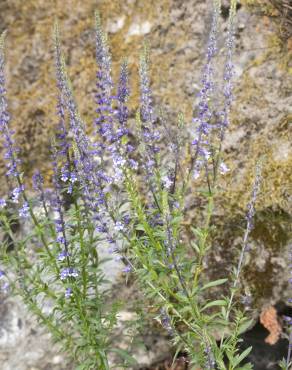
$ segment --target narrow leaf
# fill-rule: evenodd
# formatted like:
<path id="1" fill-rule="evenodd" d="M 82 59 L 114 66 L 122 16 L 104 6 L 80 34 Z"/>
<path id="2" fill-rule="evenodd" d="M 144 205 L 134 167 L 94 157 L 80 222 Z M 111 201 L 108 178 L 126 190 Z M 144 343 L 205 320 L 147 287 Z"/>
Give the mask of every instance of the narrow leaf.
<path id="1" fill-rule="evenodd" d="M 208 303 L 203 307 L 201 311 L 203 311 L 208 308 L 216 306 L 226 306 L 226 301 L 224 300 L 214 300 L 216 301 L 212 301 Z"/>
<path id="2" fill-rule="evenodd" d="M 240 364 L 241 361 L 248 356 L 252 349 L 252 346 L 250 346 L 239 355 L 235 357 L 233 364 L 235 368 L 238 364 Z"/>
<path id="3" fill-rule="evenodd" d="M 219 279 L 215 281 L 210 282 L 204 285 L 201 289 L 202 290 L 208 289 L 208 288 L 224 284 L 224 283 L 229 280 L 225 278 L 223 279 Z"/>

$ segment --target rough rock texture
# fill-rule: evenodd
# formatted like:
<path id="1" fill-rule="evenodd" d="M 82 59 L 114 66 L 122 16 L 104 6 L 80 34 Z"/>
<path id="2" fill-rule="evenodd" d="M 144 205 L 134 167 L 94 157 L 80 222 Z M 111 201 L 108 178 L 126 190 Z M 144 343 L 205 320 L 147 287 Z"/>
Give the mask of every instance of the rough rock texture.
<path id="1" fill-rule="evenodd" d="M 50 340 L 50 335 L 45 332 L 45 330 L 39 327 L 35 319 L 28 314 L 22 302 L 15 298 L 6 298 L 1 295 L 0 299 L 0 344 L 1 348 L 0 355 L 0 360 L 1 370 L 71 370 L 71 367 L 66 365 L 63 356 L 58 353 L 57 347 L 52 344 Z"/>
<path id="2" fill-rule="evenodd" d="M 128 57 L 132 75 L 132 92 L 131 105 L 133 115 L 138 102 L 137 87 L 137 71 L 138 55 L 145 37 L 149 39 L 151 46 L 152 73 L 155 102 L 165 109 L 170 124 L 174 123 L 179 110 L 185 114 L 186 120 L 190 123 L 196 96 L 210 22 L 211 0 L 149 0 L 101 1 L 86 0 L 80 1 L 10 0 L 0 2 L 0 31 L 7 29 L 7 59 L 8 95 L 13 122 L 24 157 L 24 167 L 30 174 L 31 168 L 40 167 L 49 176 L 48 157 L 49 136 L 53 130 L 55 111 L 55 89 L 51 34 L 54 17 L 59 16 L 62 33 L 63 43 L 71 77 L 82 116 L 89 125 L 95 116 L 93 99 L 95 70 L 94 51 L 93 14 L 96 7 L 100 10 L 105 27 L 108 32 L 113 56 L 114 75 L 122 56 Z M 232 115 L 232 123 L 224 144 L 224 155 L 231 171 L 222 185 L 222 194 L 217 201 L 221 204 L 216 217 L 219 231 L 215 240 L 215 250 L 210 260 L 221 264 L 220 272 L 227 271 L 240 245 L 244 220 L 243 214 L 248 197 L 255 159 L 264 154 L 262 195 L 259 200 L 255 228 L 245 271 L 245 286 L 251 291 L 259 306 L 268 303 L 272 304 L 289 294 L 286 289 L 287 246 L 289 241 L 289 223 L 291 204 L 289 189 L 291 182 L 291 132 L 292 112 L 291 37 L 283 42 L 277 38 L 277 26 L 267 17 L 246 6 L 254 1 L 246 0 L 239 5 L 235 60 L 237 76 L 235 85 L 236 99 Z M 56 358 L 47 337 L 42 334 L 18 301 L 1 300 L 0 310 L 6 319 L 1 321 L 1 337 L 0 368 L 6 370 L 63 369 Z M 222 37 L 226 31 L 227 6 L 223 6 L 222 16 Z M 224 52 L 223 45 L 218 60 L 218 65 L 222 64 Z M 212 273 L 218 272 L 214 266 Z"/>

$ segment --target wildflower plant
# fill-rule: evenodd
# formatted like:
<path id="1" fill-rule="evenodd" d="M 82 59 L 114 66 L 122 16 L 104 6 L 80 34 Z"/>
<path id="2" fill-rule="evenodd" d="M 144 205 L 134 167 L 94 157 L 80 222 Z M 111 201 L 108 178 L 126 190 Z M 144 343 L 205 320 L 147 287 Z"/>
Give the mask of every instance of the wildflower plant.
<path id="1" fill-rule="evenodd" d="M 195 127 L 195 136 L 192 142 L 193 148 L 187 168 L 182 165 L 185 152 L 180 137 L 172 145 L 168 160 L 173 166 L 165 173 L 159 154 L 161 150 L 148 144 L 153 136 L 158 137 L 156 128 L 149 128 L 149 117 L 154 117 L 148 73 L 146 65 L 147 55 L 143 54 L 141 58 L 140 74 L 141 96 L 141 110 L 136 122 L 142 138 L 146 130 L 147 135 L 140 146 L 141 157 L 146 156 L 144 164 L 141 168 L 147 181 L 142 184 L 131 169 L 125 168 L 126 186 L 131 207 L 133 227 L 129 248 L 130 258 L 137 277 L 160 314 L 160 322 L 172 336 L 176 347 L 187 351 L 193 365 L 199 365 L 205 369 L 226 368 L 226 360 L 230 369 L 242 368 L 249 369 L 250 365 L 240 366 L 242 362 L 251 350 L 251 347 L 239 354 L 240 335 L 251 323 L 235 303 L 234 298 L 238 290 L 238 284 L 248 236 L 252 227 L 251 223 L 260 176 L 258 170 L 248 214 L 246 231 L 238 265 L 234 270 L 233 285 L 230 289 L 230 296 L 223 296 L 215 300 L 208 300 L 208 293 L 215 287 L 226 283 L 228 279 L 223 277 L 215 281 L 206 281 L 204 260 L 211 246 L 210 231 L 219 174 L 228 171 L 227 167 L 222 161 L 222 142 L 229 123 L 229 113 L 233 98 L 232 90 L 234 35 L 235 2 L 231 2 L 227 40 L 226 45 L 227 49 L 224 76 L 223 97 L 218 101 L 218 88 L 215 83 L 214 59 L 218 51 L 217 44 L 218 27 L 220 12 L 220 2 L 214 1 L 213 20 L 207 50 L 206 63 L 203 69 L 202 85 L 199 95 L 199 105 L 193 123 Z M 199 178 L 204 179 L 206 186 L 200 192 L 206 200 L 206 206 L 203 216 L 205 220 L 202 224 L 191 228 L 195 238 L 189 243 L 185 239 L 184 221 L 186 216 L 185 204 L 192 181 Z M 223 333 L 220 340 L 214 335 L 215 331 Z M 183 125 L 183 120 L 180 116 L 179 125 Z M 147 165 L 150 161 L 151 171 Z"/>
<path id="2" fill-rule="evenodd" d="M 108 285 L 101 267 L 104 262 L 98 252 L 97 245 L 106 242 L 116 244 L 116 233 L 107 229 L 107 222 L 104 217 L 105 199 L 105 189 L 104 184 L 108 181 L 95 158 L 95 148 L 85 133 L 84 125 L 79 116 L 74 98 L 64 65 L 64 59 L 61 53 L 57 26 L 54 35 L 56 63 L 57 91 L 57 121 L 56 134 L 51 145 L 53 175 L 52 180 L 53 189 L 45 189 L 42 175 L 37 171 L 33 176 L 33 185 L 36 195 L 29 197 L 24 185 L 18 157 L 19 151 L 13 138 L 5 95 L 4 66 L 4 35 L 1 36 L 0 70 L 1 84 L 1 130 L 6 151 L 5 158 L 7 162 L 7 179 L 11 187 L 9 198 L 1 200 L 1 224 L 4 231 L 13 243 L 13 249 L 3 242 L 1 249 L 1 260 L 7 271 L 1 271 L 1 280 L 5 281 L 5 289 L 9 286 L 10 290 L 20 295 L 28 307 L 49 330 L 52 334 L 54 339 L 62 344 L 63 350 L 70 354 L 81 369 L 109 369 L 108 354 L 115 351 L 121 356 L 121 364 L 127 366 L 130 356 L 112 347 L 110 338 L 112 330 L 116 324 L 119 302 L 110 303 Z M 19 218 L 23 219 L 29 219 L 31 231 L 22 238 L 12 229 Z M 70 206 L 66 205 L 65 198 L 70 195 Z M 18 215 L 12 210 L 18 207 Z"/>
<path id="3" fill-rule="evenodd" d="M 94 134 L 91 138 L 79 113 L 62 54 L 58 26 L 55 26 L 54 35 L 57 103 L 56 108 L 56 131 L 51 143 L 52 185 L 49 189 L 45 188 L 42 173 L 36 172 L 33 177 L 34 197 L 27 192 L 21 168 L 20 154 L 13 137 L 5 94 L 4 63 L 4 33 L 1 37 L 0 52 L 0 128 L 4 144 L 7 167 L 6 177 L 10 188 L 8 198 L 0 200 L 0 218 L 2 227 L 12 243 L 12 247 L 4 242 L 1 249 L 1 262 L 3 266 L 0 276 L 4 288 L 20 295 L 29 308 L 78 365 L 76 369 L 109 369 L 115 367 L 109 360 L 111 352 L 120 355 L 118 366 L 129 367 L 135 360 L 121 348 L 115 348 L 112 340 L 121 303 L 111 299 L 103 268 L 104 262 L 99 247 L 106 246 L 113 257 L 118 256 L 124 263 L 123 271 L 135 277 L 146 297 L 145 301 L 156 313 L 156 318 L 168 332 L 177 351 L 186 351 L 191 365 L 206 369 L 251 369 L 252 365 L 243 363 L 252 348 L 240 352 L 240 334 L 252 324 L 239 305 L 240 277 L 260 185 L 260 165 L 258 165 L 247 215 L 247 224 L 238 263 L 229 282 L 229 294 L 220 296 L 218 292 L 223 284 L 228 285 L 228 278 L 219 275 L 216 281 L 209 281 L 204 261 L 212 245 L 211 232 L 219 176 L 229 170 L 222 160 L 222 144 L 229 124 L 232 101 L 234 36 L 236 1 L 231 0 L 224 68 L 223 89 L 215 81 L 217 44 L 221 4 L 219 0 L 214 0 L 213 18 L 202 75 L 198 106 L 192 124 L 192 138 L 183 133 L 186 125 L 182 113 L 178 117 L 177 131 L 163 136 L 163 129 L 167 129 L 163 115 L 155 106 L 150 82 L 148 45 L 144 47 L 140 59 L 140 105 L 135 117 L 135 127 L 129 124 L 130 118 L 128 103 L 130 97 L 128 65 L 125 59 L 121 65 L 119 81 L 115 86 L 111 73 L 111 57 L 106 35 L 102 29 L 99 14 L 96 12 L 96 82 Z M 190 195 L 200 182 L 199 194 L 205 205 L 200 222 L 191 228 L 193 238 L 188 238 L 185 225 L 187 204 L 194 199 Z M 21 218 L 30 221 L 30 232 L 22 237 L 12 228 Z M 216 299 L 211 298 L 215 288 Z"/>

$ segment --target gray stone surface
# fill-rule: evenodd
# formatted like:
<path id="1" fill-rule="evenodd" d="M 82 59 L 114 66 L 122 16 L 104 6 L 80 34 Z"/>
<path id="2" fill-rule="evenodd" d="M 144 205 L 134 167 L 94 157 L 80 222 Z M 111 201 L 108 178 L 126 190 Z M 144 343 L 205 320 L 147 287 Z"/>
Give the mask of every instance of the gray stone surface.
<path id="1" fill-rule="evenodd" d="M 291 211 L 291 142 L 292 88 L 291 65 L 287 67 L 283 61 L 291 51 L 286 44 L 282 48 L 273 42 L 276 29 L 271 21 L 249 11 L 243 4 L 238 13 L 235 62 L 236 66 L 235 90 L 236 98 L 232 115 L 232 123 L 224 144 L 224 157 L 231 171 L 222 187 L 224 191 L 217 214 L 219 227 L 224 217 L 223 238 L 215 240 L 216 251 L 209 259 L 220 263 L 224 257 L 226 271 L 240 245 L 240 232 L 234 232 L 234 225 L 243 225 L 243 213 L 248 199 L 254 161 L 262 154 L 266 155 L 262 193 L 258 203 L 259 217 L 250 253 L 244 265 L 250 267 L 245 276 L 248 286 L 260 291 L 262 281 L 249 282 L 254 270 L 258 272 L 257 279 L 265 279 L 265 294 L 257 302 L 274 304 L 286 289 L 286 270 L 288 235 L 287 216 L 276 218 L 280 211 L 286 215 Z M 50 30 L 55 14 L 60 17 L 63 32 L 64 47 L 81 112 L 87 122 L 91 122 L 94 116 L 94 107 L 89 98 L 93 92 L 95 71 L 93 33 L 93 12 L 96 4 L 94 0 L 74 1 L 55 0 L 54 4 L 45 0 L 8 0 L 0 3 L 0 30 L 8 29 L 7 48 L 7 66 L 10 109 L 24 156 L 25 170 L 39 166 L 47 173 L 48 139 L 55 110 Z M 149 38 L 151 45 L 153 87 L 155 102 L 165 108 L 169 122 L 173 124 L 178 111 L 184 112 L 191 131 L 192 108 L 196 99 L 210 20 L 211 0 L 197 0 L 138 0 L 116 1 L 100 0 L 98 4 L 112 47 L 115 76 L 122 55 L 128 56 L 132 74 L 131 114 L 137 108 L 137 67 L 138 53 L 144 37 Z M 0 370 L 67 370 L 49 337 L 38 325 L 18 299 L 2 297 L 0 303 Z M 221 46 L 218 66 L 222 65 L 224 58 L 224 36 L 226 32 L 226 21 L 224 17 L 219 41 Z M 268 231 L 262 228 L 261 214 L 264 221 L 269 220 L 269 241 L 265 237 Z M 140 356 L 141 362 L 154 358 L 144 352 Z M 156 347 L 149 338 L 149 347 Z M 286 237 L 278 242 L 281 235 Z"/>

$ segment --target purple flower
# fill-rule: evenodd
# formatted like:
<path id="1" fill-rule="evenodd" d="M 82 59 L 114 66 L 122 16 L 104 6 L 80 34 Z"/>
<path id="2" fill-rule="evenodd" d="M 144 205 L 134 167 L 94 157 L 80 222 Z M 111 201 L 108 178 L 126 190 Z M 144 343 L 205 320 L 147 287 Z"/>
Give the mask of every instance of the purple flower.
<path id="1" fill-rule="evenodd" d="M 5 272 L 2 270 L 0 270 L 0 281 L 1 279 L 0 287 L 0 291 L 4 293 L 7 293 L 9 289 L 9 284 L 7 280 L 6 282 L 5 276 Z"/>
<path id="2" fill-rule="evenodd" d="M 135 147 L 133 145 L 129 144 L 127 144 L 126 149 L 128 153 L 130 153 L 134 151 L 135 149 Z"/>
<path id="3" fill-rule="evenodd" d="M 83 191 L 83 199 L 88 207 L 93 210 L 95 209 L 94 200 L 96 196 L 95 186 L 97 182 L 95 176 L 96 178 L 96 161 L 94 160 L 93 153 L 90 142 L 85 132 L 84 124 L 81 120 L 74 97 L 72 92 L 70 83 L 66 73 L 65 65 L 61 51 L 58 30 L 56 27 L 55 32 L 55 51 L 56 67 L 57 83 L 60 91 L 59 98 L 59 109 L 58 113 L 60 117 L 60 134 L 59 138 L 65 138 L 67 135 L 64 118 L 64 109 L 68 111 L 70 127 L 70 133 L 72 134 L 74 143 L 73 149 L 74 155 L 74 161 L 73 161 L 76 173 L 73 177 L 73 182 L 76 176 L 82 187 Z M 59 147 L 67 149 L 59 151 L 55 149 L 56 153 L 55 157 L 58 158 L 60 153 L 65 156 L 65 164 L 68 166 L 67 160 L 68 146 L 64 140 L 64 144 L 59 143 Z M 56 174 L 58 173 L 57 166 L 57 160 L 55 160 Z M 64 179 L 71 178 L 66 174 L 64 173 Z"/>
<path id="4" fill-rule="evenodd" d="M 111 57 L 108 46 L 107 42 L 107 38 L 103 31 L 101 27 L 100 15 L 96 12 L 96 61 L 98 68 L 97 75 L 96 73 L 97 80 L 96 84 L 97 90 L 96 96 L 95 98 L 97 106 L 96 111 L 98 115 L 95 120 L 95 124 L 97 125 L 99 134 L 105 139 L 111 142 L 114 136 L 113 131 L 113 114 L 112 101 L 113 99 L 111 91 L 112 91 L 113 84 L 111 76 Z"/>
<path id="5" fill-rule="evenodd" d="M 1 291 L 4 293 L 8 293 L 10 285 L 8 285 L 10 284 L 6 281 L 2 283 L 1 286 Z"/>
<path id="6" fill-rule="evenodd" d="M 151 159 L 147 161 L 146 166 L 146 167 L 149 171 L 150 173 L 153 168 L 155 164 L 155 161 L 152 159 Z"/>
<path id="7" fill-rule="evenodd" d="M 132 269 L 130 265 L 128 265 L 124 267 L 122 271 L 125 273 L 128 273 L 132 271 Z"/>
<path id="8" fill-rule="evenodd" d="M 15 146 L 15 142 L 13 137 L 14 131 L 9 128 L 10 116 L 7 110 L 7 103 L 5 95 L 6 95 L 5 82 L 4 66 L 5 62 L 4 57 L 4 42 L 5 34 L 3 33 L 0 37 L 0 130 L 4 144 L 5 152 L 4 157 L 8 163 L 6 164 L 7 170 L 6 175 L 10 177 L 19 177 L 19 172 L 17 166 L 21 162 L 18 156 L 19 148 Z"/>
<path id="9" fill-rule="evenodd" d="M 44 181 L 43 177 L 38 169 L 37 169 L 32 177 L 33 187 L 36 190 L 40 197 L 40 200 L 42 203 L 43 208 L 46 214 L 48 214 L 48 211 L 46 203 L 47 199 L 47 194 L 44 189 L 43 187 Z"/>
<path id="10" fill-rule="evenodd" d="M 0 209 L 6 207 L 7 204 L 5 199 L 1 198 L 0 199 Z"/>
<path id="11" fill-rule="evenodd" d="M 126 226 L 127 225 L 130 223 L 131 219 L 130 215 L 125 215 L 123 218 L 123 222 Z"/>
<path id="12" fill-rule="evenodd" d="M 105 225 L 107 224 L 101 224 L 96 226 L 96 230 L 101 233 L 106 233 L 108 230 L 107 226 Z"/>
<path id="13" fill-rule="evenodd" d="M 63 228 L 62 223 L 63 223 L 61 219 L 56 219 L 55 222 L 55 228 L 57 233 L 62 232 Z"/>
<path id="14" fill-rule="evenodd" d="M 231 105 L 233 101 L 233 85 L 232 80 L 234 73 L 234 68 L 232 58 L 233 60 L 234 46 L 235 39 L 234 34 L 234 22 L 236 10 L 233 5 L 230 9 L 230 14 L 228 27 L 227 42 L 226 41 L 227 49 L 227 54 L 225 63 L 224 74 L 224 85 L 223 89 L 224 99 L 224 105 L 223 110 L 221 113 L 221 117 L 219 125 L 220 125 L 220 141 L 223 141 L 226 129 L 229 125 L 229 116 Z"/>
<path id="15" fill-rule="evenodd" d="M 72 183 L 70 183 L 67 189 L 67 193 L 70 194 L 74 193 L 73 192 L 73 187 Z"/>
<path id="16" fill-rule="evenodd" d="M 66 164 L 66 165 L 62 167 L 61 171 L 61 175 L 60 177 L 63 182 L 67 182 L 69 180 L 70 176 L 70 172 L 68 168 L 68 164 Z"/>
<path id="17" fill-rule="evenodd" d="M 155 155 L 160 150 L 158 146 L 158 141 L 160 137 L 160 134 L 156 126 L 156 118 L 154 113 L 153 104 L 152 94 L 150 86 L 150 82 L 148 62 L 149 60 L 148 49 L 145 43 L 144 51 L 140 57 L 140 65 L 139 69 L 140 79 L 140 110 L 142 125 L 142 139 L 145 145 L 145 157 L 143 160 L 146 165 L 144 166 L 146 173 L 151 175 L 149 179 L 147 179 L 148 183 L 151 179 L 155 166 L 156 166 Z"/>
<path id="18" fill-rule="evenodd" d="M 292 317 L 284 315 L 283 314 L 283 319 L 290 325 L 292 325 Z"/>
<path id="19" fill-rule="evenodd" d="M 39 170 L 36 170 L 33 175 L 32 177 L 33 187 L 36 190 L 40 192 L 42 188 L 44 182 L 43 177 L 40 172 Z"/>
<path id="20" fill-rule="evenodd" d="M 204 352 L 205 352 L 207 359 L 206 357 L 205 369 L 208 370 L 214 370 L 215 368 L 216 363 L 214 357 L 213 353 L 212 352 L 211 346 L 209 344 L 205 343 L 205 348 Z"/>
<path id="21" fill-rule="evenodd" d="M 29 215 L 29 206 L 27 202 L 24 202 L 22 208 L 19 209 L 19 216 L 25 218 L 27 218 Z"/>
<path id="22" fill-rule="evenodd" d="M 77 175 L 73 170 L 70 175 L 70 181 L 73 185 L 77 180 Z"/>
<path id="23" fill-rule="evenodd" d="M 212 23 L 207 47 L 206 58 L 206 63 L 203 69 L 202 86 L 199 94 L 198 114 L 193 120 L 196 127 L 196 136 L 193 142 L 195 148 L 194 163 L 196 167 L 196 162 L 201 156 L 203 161 L 205 161 L 209 158 L 205 156 L 206 152 L 202 150 L 204 146 L 204 142 L 206 141 L 206 146 L 208 149 L 208 138 L 212 128 L 211 121 L 213 114 L 212 110 L 210 106 L 210 101 L 214 91 L 215 86 L 213 72 L 213 61 L 217 51 L 217 44 L 218 24 L 220 12 L 220 8 L 215 4 L 213 15 Z M 197 167 L 196 172 L 200 171 L 201 167 Z"/>
<path id="24" fill-rule="evenodd" d="M 149 69 L 148 64 L 149 59 L 148 48 L 146 44 L 144 46 L 144 50 L 140 57 L 140 66 L 139 70 L 140 78 L 140 108 L 141 118 L 144 123 L 149 123 L 153 124 L 155 120 L 155 117 L 153 109 L 152 94 L 150 87 Z M 150 133 L 149 134 L 151 137 Z"/>
<path id="25" fill-rule="evenodd" d="M 133 170 L 137 170 L 138 168 L 138 162 L 130 158 L 128 161 L 129 165 Z"/>
<path id="26" fill-rule="evenodd" d="M 63 203 L 61 196 L 61 185 L 59 181 L 58 174 L 57 152 L 55 147 L 52 147 L 53 169 L 53 178 L 54 192 L 55 190 L 54 197 L 54 201 L 52 205 L 57 214 L 57 218 L 55 221 L 55 228 L 57 235 L 56 242 L 64 246 L 64 248 L 67 252 L 68 244 L 66 236 L 66 231 L 64 218 Z"/>
<path id="27" fill-rule="evenodd" d="M 71 267 L 67 268 L 63 268 L 65 269 L 61 270 L 60 277 L 61 280 L 65 280 L 66 278 L 71 277 L 77 278 L 79 275 L 78 271 L 75 269 Z"/>
<path id="28" fill-rule="evenodd" d="M 67 258 L 65 257 L 69 257 L 70 256 L 69 252 L 68 252 L 64 250 L 65 251 L 63 251 L 60 253 L 59 254 L 57 259 L 59 260 L 57 261 L 63 261 Z"/>
<path id="29" fill-rule="evenodd" d="M 66 288 L 65 294 L 65 298 L 70 298 L 73 294 L 72 290 L 69 286 L 68 288 Z"/>
<path id="30" fill-rule="evenodd" d="M 255 206 L 256 200 L 260 189 L 261 179 L 262 181 L 261 174 L 261 165 L 259 162 L 256 166 L 256 171 L 255 178 L 252 190 L 252 194 L 251 199 L 247 207 L 248 208 L 247 217 L 246 215 L 247 223 L 247 228 L 249 232 L 252 229 L 253 225 L 253 220 L 255 212 Z"/>
<path id="31" fill-rule="evenodd" d="M 164 308 L 163 308 L 160 310 L 161 324 L 165 330 L 166 329 L 170 335 L 172 335 L 174 334 L 174 330 L 173 330 L 170 317 Z"/>
<path id="32" fill-rule="evenodd" d="M 167 176 L 162 177 L 162 182 L 165 188 L 165 189 L 169 190 L 171 187 L 173 183 L 173 182 L 170 178 L 170 177 L 166 175 Z"/>
<path id="33" fill-rule="evenodd" d="M 65 239 L 63 235 L 59 235 L 56 240 L 57 243 L 61 244 L 65 244 L 66 243 Z"/>
<path id="34" fill-rule="evenodd" d="M 125 125 L 127 124 L 128 116 L 128 109 L 126 105 L 126 103 L 129 97 L 129 93 L 128 78 L 129 80 L 128 72 L 128 68 L 126 60 L 125 59 L 121 65 L 120 73 L 120 77 L 118 87 L 117 96 L 118 106 L 117 111 L 117 115 L 120 126 L 120 132 L 122 137 L 124 133 L 125 134 L 128 134 L 128 130 L 125 129 Z"/>
<path id="35" fill-rule="evenodd" d="M 20 186 L 19 186 L 13 189 L 11 196 L 11 198 L 12 202 L 17 203 L 18 203 L 19 198 L 20 194 L 24 191 L 24 186 L 22 185 Z"/>

